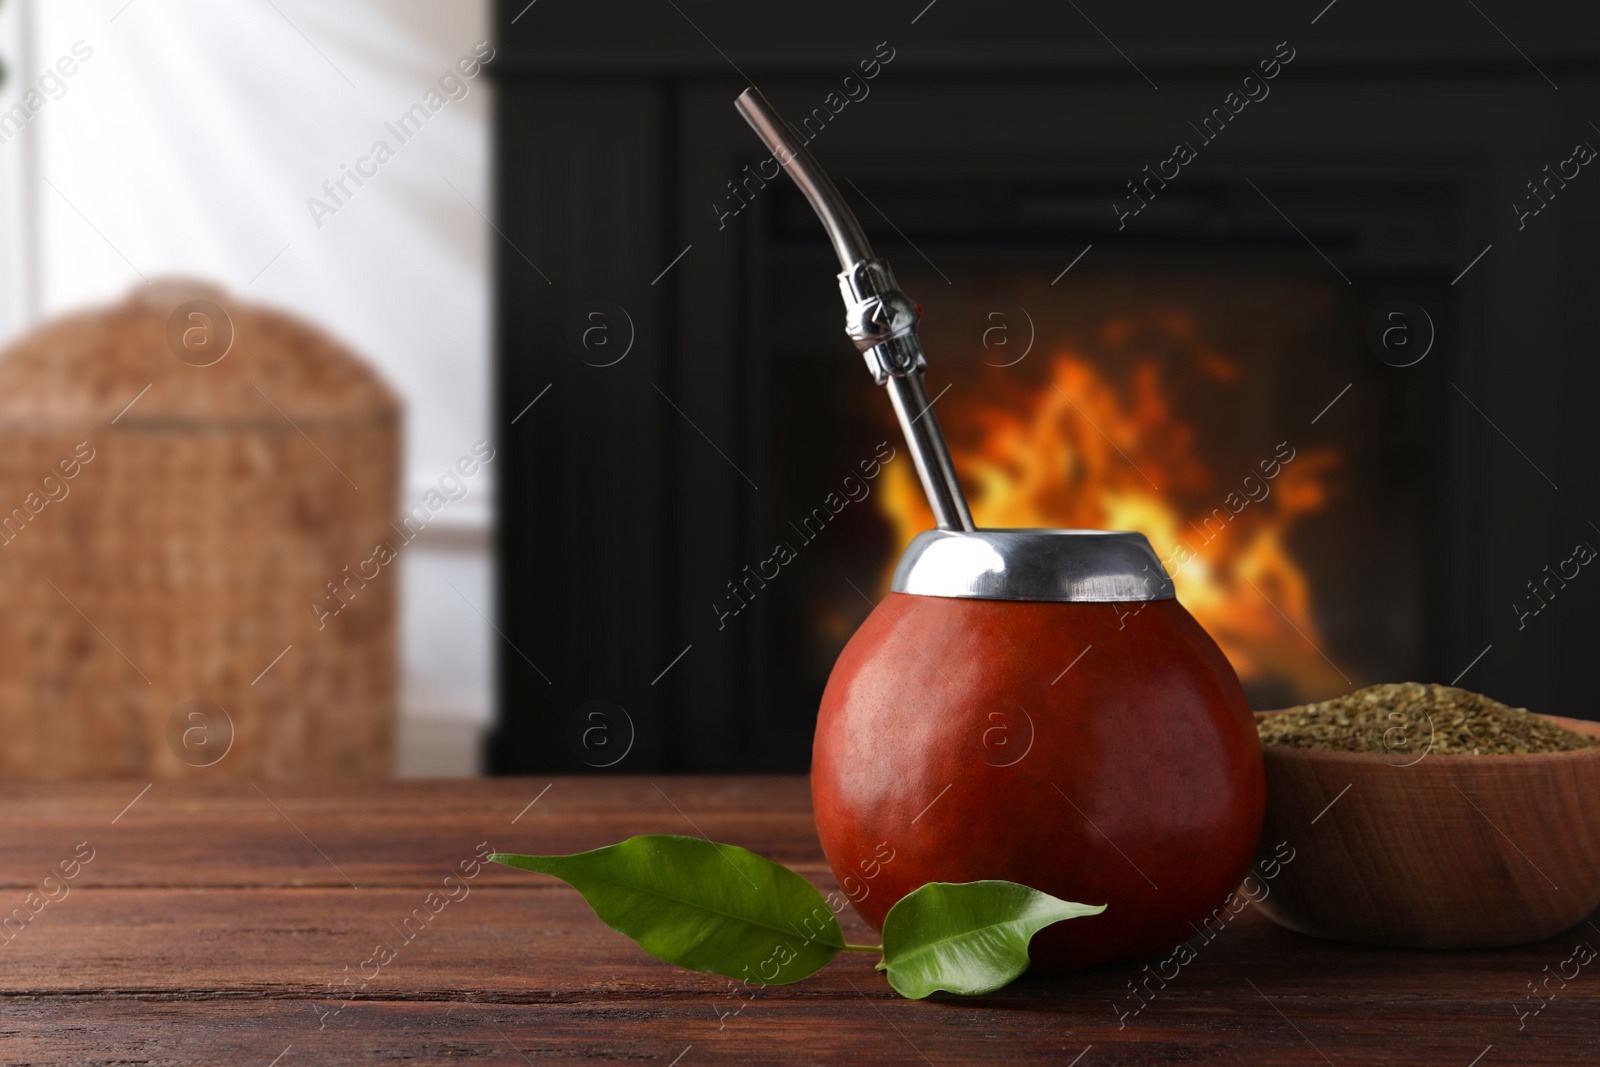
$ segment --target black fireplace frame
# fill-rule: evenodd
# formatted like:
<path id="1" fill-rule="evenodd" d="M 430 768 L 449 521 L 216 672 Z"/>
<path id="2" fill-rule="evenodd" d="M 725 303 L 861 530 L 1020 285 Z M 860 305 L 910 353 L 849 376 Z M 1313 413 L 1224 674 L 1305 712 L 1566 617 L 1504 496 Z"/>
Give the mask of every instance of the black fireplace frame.
<path id="1" fill-rule="evenodd" d="M 1593 404 L 1600 392 L 1596 197 L 1575 190 L 1519 231 L 1509 202 L 1585 125 L 1600 77 L 1593 32 L 1575 13 L 1507 14 L 1500 24 L 1529 56 L 1518 55 L 1472 13 L 1437 4 L 1400 12 L 1285 13 L 1278 5 L 1242 4 L 1220 15 L 1162 3 L 1149 13 L 1093 12 L 1127 61 L 1068 8 L 1021 2 L 975 14 L 860 11 L 835 3 L 756 10 L 725 3 L 521 7 L 497 5 L 497 426 L 506 464 L 499 505 L 499 718 L 487 752 L 493 772 L 803 769 L 809 749 L 803 729 L 762 717 L 760 664 L 775 654 L 759 614 L 720 631 L 708 603 L 771 541 L 754 490 L 771 474 L 760 342 L 762 253 L 786 200 L 767 189 L 734 219 L 717 218 L 727 182 L 762 155 L 731 102 L 752 77 L 782 111 L 804 114 L 884 39 L 896 50 L 866 99 L 843 109 L 811 146 L 833 174 L 872 194 L 923 174 L 954 182 L 1035 178 L 1103 200 L 1103 213 L 1060 226 L 1050 241 L 1133 266 L 1216 202 L 1228 202 L 1249 233 L 1193 239 L 1208 254 L 1246 256 L 1263 243 L 1312 265 L 1406 252 L 1342 247 L 1339 226 L 1360 189 L 1434 183 L 1459 197 L 1451 235 L 1417 270 L 1465 269 L 1430 372 L 1446 366 L 1453 392 L 1436 395 L 1428 417 L 1436 442 L 1423 583 L 1434 606 L 1419 674 L 1561 713 L 1593 718 L 1600 686 L 1591 651 L 1600 637 L 1600 581 L 1521 631 L 1508 602 L 1581 537 L 1600 539 Z M 1198 116 L 1286 37 L 1297 51 L 1266 100 L 1246 111 L 1150 211 L 1119 232 L 1109 203 Z M 574 742 L 573 714 L 605 700 L 603 759 Z M 909 263 L 914 255 L 862 203 L 856 205 L 887 259 Z M 582 345 L 583 329 L 599 321 L 628 355 Z"/>

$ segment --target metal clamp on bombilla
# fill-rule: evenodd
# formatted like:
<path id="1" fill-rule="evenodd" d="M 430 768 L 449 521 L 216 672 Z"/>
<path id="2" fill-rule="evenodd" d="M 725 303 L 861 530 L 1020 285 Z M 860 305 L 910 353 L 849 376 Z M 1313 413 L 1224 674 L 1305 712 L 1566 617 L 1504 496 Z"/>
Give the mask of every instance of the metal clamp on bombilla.
<path id="1" fill-rule="evenodd" d="M 926 363 L 918 335 L 919 308 L 898 286 L 888 263 L 876 258 L 855 216 L 805 146 L 793 137 L 791 129 L 756 88 L 751 87 L 738 97 L 735 106 L 806 197 L 831 238 L 842 269 L 838 277 L 847 312 L 846 331 L 863 356 L 877 383 L 886 386 L 938 528 L 973 531 L 974 525 L 923 381 Z"/>

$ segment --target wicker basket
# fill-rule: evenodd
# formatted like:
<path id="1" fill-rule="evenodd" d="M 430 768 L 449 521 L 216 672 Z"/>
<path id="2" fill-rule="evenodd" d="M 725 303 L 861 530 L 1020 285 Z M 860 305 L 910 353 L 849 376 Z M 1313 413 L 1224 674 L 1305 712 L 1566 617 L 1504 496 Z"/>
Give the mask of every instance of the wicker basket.
<path id="1" fill-rule="evenodd" d="M 13 346 L 0 361 L 0 746 L 0 774 L 11 778 L 386 775 L 392 763 L 396 685 L 397 567 L 389 564 L 368 580 L 375 543 L 403 544 L 390 524 L 397 507 L 400 418 L 398 398 L 368 367 L 325 335 L 280 313 L 248 306 L 194 283 L 165 282 L 142 288 L 121 305 L 52 322 Z"/>

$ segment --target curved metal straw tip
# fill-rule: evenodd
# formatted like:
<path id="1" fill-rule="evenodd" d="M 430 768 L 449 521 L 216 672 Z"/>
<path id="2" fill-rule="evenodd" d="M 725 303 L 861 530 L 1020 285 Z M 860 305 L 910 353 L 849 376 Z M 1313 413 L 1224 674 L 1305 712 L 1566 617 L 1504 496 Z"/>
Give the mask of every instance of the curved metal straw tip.
<path id="1" fill-rule="evenodd" d="M 833 243 L 842 268 L 848 270 L 861 261 L 874 258 L 872 248 L 854 215 L 830 179 L 805 146 L 804 140 L 785 121 L 755 86 L 750 86 L 736 99 L 735 107 L 804 194 L 817 214 Z"/>

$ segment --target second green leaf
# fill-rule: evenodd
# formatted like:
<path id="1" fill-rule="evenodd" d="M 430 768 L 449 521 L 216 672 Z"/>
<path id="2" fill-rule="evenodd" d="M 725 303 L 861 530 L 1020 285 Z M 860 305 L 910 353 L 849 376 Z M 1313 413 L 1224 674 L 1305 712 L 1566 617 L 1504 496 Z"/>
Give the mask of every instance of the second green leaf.
<path id="1" fill-rule="evenodd" d="M 1028 969 L 1028 945 L 1036 932 L 1062 920 L 1101 913 L 1106 905 L 1087 905 L 1066 901 L 1017 883 L 999 879 L 964 883 L 931 882 L 905 896 L 890 909 L 883 925 L 884 965 L 891 986 L 903 996 L 919 1000 L 938 990 L 970 995 L 988 993 L 1003 987 Z"/>

